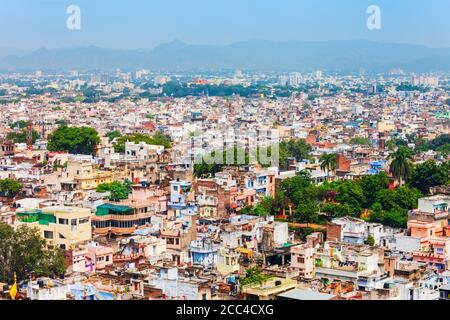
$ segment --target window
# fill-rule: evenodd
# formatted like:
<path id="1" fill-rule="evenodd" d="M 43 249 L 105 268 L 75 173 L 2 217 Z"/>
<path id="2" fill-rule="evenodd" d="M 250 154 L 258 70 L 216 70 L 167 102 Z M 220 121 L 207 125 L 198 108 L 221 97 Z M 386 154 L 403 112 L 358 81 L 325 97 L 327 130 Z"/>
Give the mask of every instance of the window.
<path id="1" fill-rule="evenodd" d="M 79 220 L 79 224 L 89 223 L 87 222 L 89 222 L 89 218 L 80 218 Z"/>
<path id="2" fill-rule="evenodd" d="M 77 224 L 77 219 L 72 219 L 71 221 L 71 225 L 74 226 L 78 225 Z"/>
<path id="3" fill-rule="evenodd" d="M 302 265 L 305 261 L 306 260 L 302 257 L 298 257 L 298 263 L 302 263 Z"/>
<path id="4" fill-rule="evenodd" d="M 69 223 L 68 219 L 59 218 L 58 221 L 59 225 L 60 224 L 68 225 Z"/>
<path id="5" fill-rule="evenodd" d="M 44 238 L 47 239 L 53 239 L 54 236 L 52 231 L 44 231 Z"/>

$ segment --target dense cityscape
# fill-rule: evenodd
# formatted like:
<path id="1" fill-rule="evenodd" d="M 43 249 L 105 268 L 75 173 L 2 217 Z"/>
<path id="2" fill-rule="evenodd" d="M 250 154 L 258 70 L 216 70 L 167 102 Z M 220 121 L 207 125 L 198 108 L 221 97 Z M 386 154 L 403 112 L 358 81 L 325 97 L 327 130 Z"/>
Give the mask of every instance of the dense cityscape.
<path id="1" fill-rule="evenodd" d="M 445 300 L 450 296 L 449 156 L 450 152 L 450 73 L 410 73 L 397 68 L 384 73 L 365 72 L 341 73 L 321 71 L 293 72 L 230 70 L 203 72 L 158 72 L 145 69 L 117 71 L 12 71 L 0 73 L 0 279 L 1 299 L 58 300 Z"/>
<path id="2" fill-rule="evenodd" d="M 288 319 L 379 316 L 402 319 L 420 310 L 446 310 L 437 304 L 450 300 L 450 33 L 449 0 L 324 0 L 316 1 L 302 0 L 0 0 L 0 311 L 1 316 L 63 318 L 74 316 L 106 319 L 155 318 L 195 319 L 241 317 Z M 434 306 L 419 308 L 418 302 Z"/>

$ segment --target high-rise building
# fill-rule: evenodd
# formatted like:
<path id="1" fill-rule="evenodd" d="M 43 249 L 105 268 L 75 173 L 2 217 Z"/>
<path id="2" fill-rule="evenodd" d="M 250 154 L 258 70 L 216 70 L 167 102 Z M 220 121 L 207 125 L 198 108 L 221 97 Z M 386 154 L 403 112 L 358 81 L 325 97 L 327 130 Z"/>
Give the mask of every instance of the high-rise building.
<path id="1" fill-rule="evenodd" d="M 434 87 L 434 88 L 439 86 L 439 78 L 435 76 L 427 76 L 419 75 L 416 75 L 412 76 L 411 82 L 413 86 L 418 86 L 422 85 L 425 86 Z"/>
<path id="2" fill-rule="evenodd" d="M 289 85 L 293 87 L 294 87 L 298 86 L 301 82 L 301 74 L 297 72 L 294 72 L 289 75 Z"/>
<path id="3" fill-rule="evenodd" d="M 278 82 L 280 86 L 287 86 L 289 81 L 289 77 L 286 75 L 281 75 L 279 78 L 279 82 Z"/>

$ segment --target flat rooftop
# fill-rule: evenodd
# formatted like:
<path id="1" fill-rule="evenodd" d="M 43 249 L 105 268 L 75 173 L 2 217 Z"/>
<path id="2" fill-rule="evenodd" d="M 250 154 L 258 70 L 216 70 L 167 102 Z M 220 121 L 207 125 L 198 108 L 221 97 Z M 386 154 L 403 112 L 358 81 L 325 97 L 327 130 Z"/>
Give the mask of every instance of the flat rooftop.
<path id="1" fill-rule="evenodd" d="M 330 300 L 336 297 L 335 295 L 313 291 L 298 289 L 293 289 L 277 295 L 277 297 L 284 298 L 282 299 L 303 300 Z"/>

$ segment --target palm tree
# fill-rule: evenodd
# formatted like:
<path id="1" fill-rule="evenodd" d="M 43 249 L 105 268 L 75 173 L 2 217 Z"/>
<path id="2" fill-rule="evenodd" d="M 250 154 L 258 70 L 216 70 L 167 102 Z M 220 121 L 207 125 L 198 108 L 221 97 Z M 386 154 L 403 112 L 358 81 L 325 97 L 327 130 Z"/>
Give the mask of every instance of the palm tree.
<path id="1" fill-rule="evenodd" d="M 390 166 L 390 171 L 393 175 L 399 182 L 400 186 L 404 183 L 411 173 L 412 167 L 411 158 L 412 160 L 412 153 L 409 148 L 404 146 L 400 146 L 397 150 L 389 155 L 388 159 L 392 159 Z"/>
<path id="2" fill-rule="evenodd" d="M 320 168 L 325 171 L 326 171 L 327 175 L 327 179 L 328 181 L 330 171 L 335 171 L 337 168 L 337 158 L 335 154 L 322 154 L 319 160 L 320 162 Z"/>

